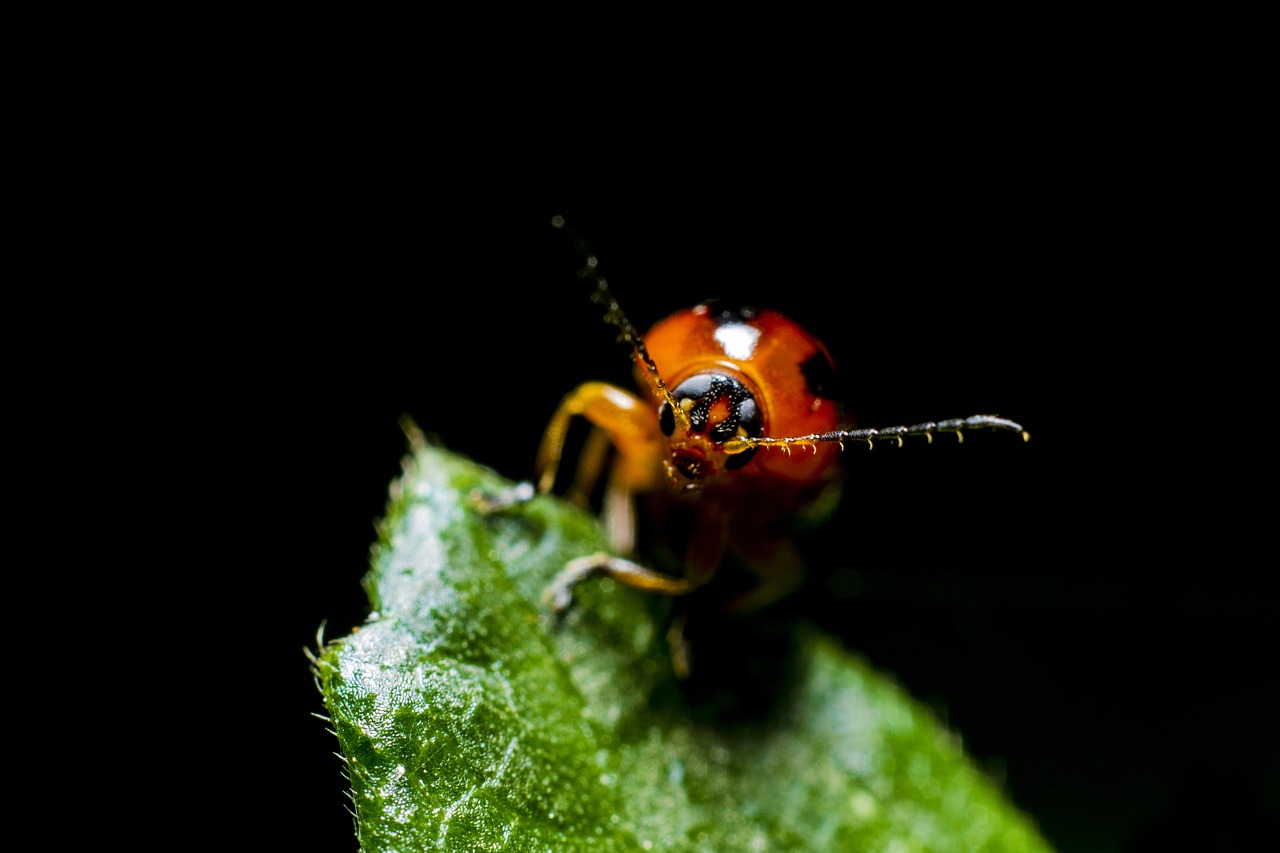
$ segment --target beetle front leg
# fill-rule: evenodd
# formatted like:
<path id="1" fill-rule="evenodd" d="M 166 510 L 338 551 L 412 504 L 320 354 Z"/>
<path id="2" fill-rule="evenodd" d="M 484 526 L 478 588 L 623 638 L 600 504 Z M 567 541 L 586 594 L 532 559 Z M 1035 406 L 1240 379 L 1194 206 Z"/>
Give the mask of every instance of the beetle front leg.
<path id="1" fill-rule="evenodd" d="M 632 561 L 601 552 L 570 560 L 545 592 L 546 599 L 557 615 L 561 615 L 571 607 L 573 598 L 573 587 L 595 574 L 609 577 L 632 588 L 674 596 L 685 595 L 696 589 L 698 585 L 687 580 L 660 573 Z"/>
<path id="2" fill-rule="evenodd" d="M 572 417 L 582 416 L 606 435 L 618 452 L 614 468 L 622 487 L 634 492 L 651 490 L 661 484 L 659 475 L 661 454 L 660 435 L 655 414 L 639 397 L 623 389 L 602 382 L 588 382 L 579 386 L 563 398 L 546 429 L 538 451 L 536 463 L 538 493 L 547 493 L 553 489 Z M 599 473 L 597 461 L 589 458 L 585 474 L 580 474 L 574 491 L 589 491 L 592 484 L 584 481 Z M 589 454 L 599 453 L 599 445 L 587 448 Z"/>

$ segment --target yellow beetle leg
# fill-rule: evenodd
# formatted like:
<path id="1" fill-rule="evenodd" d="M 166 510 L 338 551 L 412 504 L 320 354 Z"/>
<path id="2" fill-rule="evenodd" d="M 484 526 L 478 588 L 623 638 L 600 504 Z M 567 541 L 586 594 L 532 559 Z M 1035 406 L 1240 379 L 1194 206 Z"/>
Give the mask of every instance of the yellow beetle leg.
<path id="1" fill-rule="evenodd" d="M 685 628 L 688 617 L 688 610 L 683 610 L 675 616 L 667 632 L 667 639 L 673 671 L 678 679 L 685 680 L 691 675 L 692 667 L 692 650 L 691 645 L 685 635 Z"/>
<path id="2" fill-rule="evenodd" d="M 571 560 L 546 591 L 546 597 L 552 608 L 559 614 L 567 610 L 572 605 L 572 591 L 577 584 L 594 575 L 604 575 L 633 588 L 674 596 L 688 594 L 698 586 L 686 580 L 661 573 L 629 560 L 603 553 L 597 553 Z"/>
<path id="3" fill-rule="evenodd" d="M 573 483 L 564 495 L 566 499 L 579 506 L 586 508 L 589 504 L 591 495 L 599 479 L 612 444 L 608 433 L 597 427 L 593 427 L 587 436 L 579 456 Z"/>
<path id="4" fill-rule="evenodd" d="M 539 493 L 546 493 L 552 490 L 572 417 L 581 416 L 605 433 L 619 453 L 615 471 L 620 477 L 620 486 L 634 492 L 653 489 L 658 483 L 660 443 L 655 413 L 652 407 L 630 392 L 606 383 L 588 381 L 565 396 L 555 412 L 544 434 L 536 460 Z"/>

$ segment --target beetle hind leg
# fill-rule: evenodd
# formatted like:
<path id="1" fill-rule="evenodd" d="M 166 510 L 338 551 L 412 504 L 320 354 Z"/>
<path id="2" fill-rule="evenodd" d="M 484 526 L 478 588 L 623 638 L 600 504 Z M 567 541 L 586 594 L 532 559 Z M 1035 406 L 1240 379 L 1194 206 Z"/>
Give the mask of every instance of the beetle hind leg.
<path id="1" fill-rule="evenodd" d="M 757 584 L 733 598 L 725 605 L 728 613 L 750 613 L 787 596 L 801 585 L 805 574 L 804 562 L 791 540 L 773 536 L 756 535 L 752 537 L 751 549 L 744 553 L 751 555 L 747 562 L 759 579 Z"/>
<path id="2" fill-rule="evenodd" d="M 691 644 L 685 634 L 685 627 L 689 616 L 688 610 L 682 610 L 674 616 L 667 632 L 667 638 L 673 671 L 678 679 L 685 680 L 690 677 L 692 670 L 692 649 Z"/>

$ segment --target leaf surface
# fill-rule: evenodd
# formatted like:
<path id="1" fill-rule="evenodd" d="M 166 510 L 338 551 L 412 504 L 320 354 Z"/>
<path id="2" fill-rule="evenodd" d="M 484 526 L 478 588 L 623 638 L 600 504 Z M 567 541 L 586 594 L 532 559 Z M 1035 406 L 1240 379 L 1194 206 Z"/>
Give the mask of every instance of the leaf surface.
<path id="1" fill-rule="evenodd" d="M 580 585 L 575 607 L 560 621 L 547 610 L 542 592 L 569 559 L 608 548 L 593 517 L 547 495 L 490 515 L 475 509 L 471 494 L 498 494 L 514 485 L 470 461 L 419 441 L 393 489 L 366 580 L 372 611 L 365 626 L 324 646 L 313 664 L 350 781 L 358 840 L 364 851 L 900 851 L 1049 850 L 1030 819 L 1012 807 L 925 708 L 832 639 L 804 625 L 759 628 L 744 620 L 742 642 L 731 636 L 721 659 L 695 658 L 695 677 L 685 684 L 674 680 L 664 636 L 671 601 L 601 579 Z"/>

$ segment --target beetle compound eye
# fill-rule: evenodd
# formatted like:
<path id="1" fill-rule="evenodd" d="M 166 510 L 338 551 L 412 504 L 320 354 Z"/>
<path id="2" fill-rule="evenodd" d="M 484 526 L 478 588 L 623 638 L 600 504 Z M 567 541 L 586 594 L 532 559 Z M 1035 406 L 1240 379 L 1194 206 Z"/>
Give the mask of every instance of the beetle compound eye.
<path id="1" fill-rule="evenodd" d="M 746 437 L 760 437 L 763 433 L 763 426 L 761 414 L 753 397 L 749 396 L 738 405 L 738 428 L 734 434 Z M 725 470 L 737 470 L 746 465 L 754 456 L 759 448 L 754 446 L 746 451 L 730 456 L 724 463 Z M 736 436 L 727 436 L 726 440 Z"/>
<path id="2" fill-rule="evenodd" d="M 659 428 L 664 436 L 669 437 L 673 434 L 675 426 L 674 413 L 669 403 L 663 402 L 659 409 Z"/>
<path id="3" fill-rule="evenodd" d="M 695 417 L 698 401 L 712 390 L 714 375 L 702 374 L 687 379 L 673 390 L 673 397 L 691 418 Z M 663 402 L 659 409 L 659 428 L 665 436 L 671 437 L 675 428 L 675 419 L 673 411 L 669 403 Z M 702 413 L 702 422 L 692 424 L 692 432 L 702 432 L 705 428 L 705 409 Z"/>

